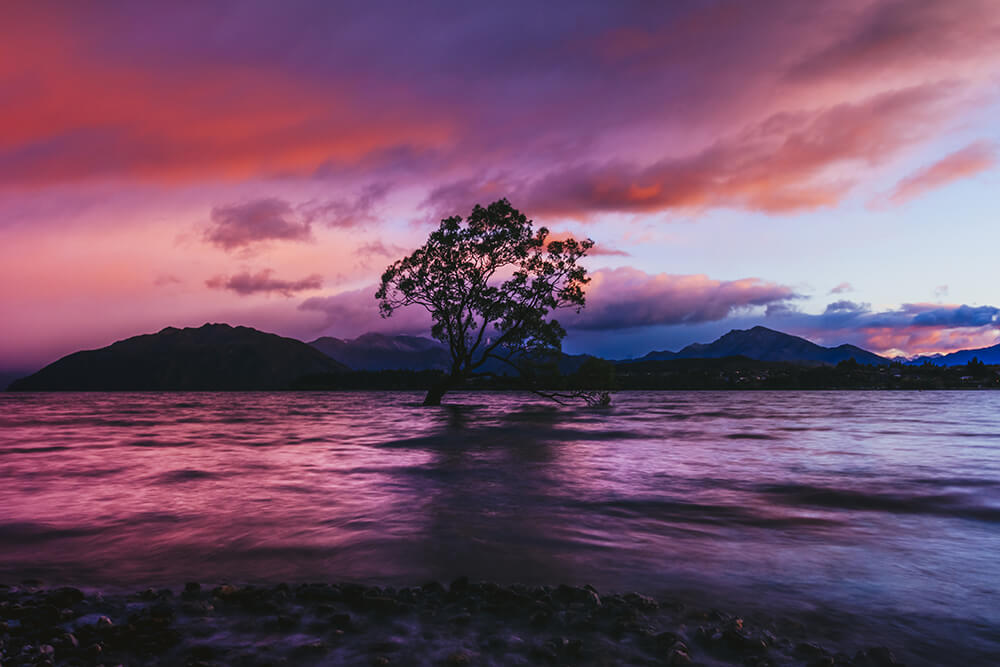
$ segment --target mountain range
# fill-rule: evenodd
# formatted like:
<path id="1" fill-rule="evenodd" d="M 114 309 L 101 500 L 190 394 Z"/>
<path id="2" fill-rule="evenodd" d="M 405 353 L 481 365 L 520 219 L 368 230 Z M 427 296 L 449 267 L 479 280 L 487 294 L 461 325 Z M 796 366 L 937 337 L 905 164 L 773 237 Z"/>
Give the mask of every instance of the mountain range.
<path id="1" fill-rule="evenodd" d="M 437 341 L 424 337 L 370 333 L 351 339 L 323 337 L 308 343 L 245 327 L 206 323 L 203 327 L 179 329 L 170 326 L 158 332 L 129 338 L 104 348 L 73 353 L 10 385 L 10 390 L 251 390 L 286 389 L 303 376 L 360 371 L 408 370 L 412 371 L 445 370 L 450 362 L 447 348 Z M 678 351 L 653 351 L 638 359 L 614 362 L 620 364 L 650 361 L 739 357 L 768 362 L 789 362 L 806 365 L 833 365 L 851 358 L 864 365 L 887 365 L 892 361 L 856 346 L 823 347 L 803 338 L 757 326 L 747 330 L 732 330 L 709 344 L 692 344 Z M 907 360 L 906 364 L 964 365 L 974 357 L 986 363 L 1000 363 L 1000 345 L 991 347 Z M 561 373 L 574 372 L 589 355 L 563 355 L 559 365 Z"/>
<path id="2" fill-rule="evenodd" d="M 949 366 L 966 365 L 974 358 L 986 364 L 1000 364 L 1000 344 L 983 348 L 961 350 L 943 355 L 937 355 L 921 356 L 909 359 L 904 362 L 908 365 L 918 365 L 927 362 L 942 366 Z"/>
<path id="3" fill-rule="evenodd" d="M 321 337 L 307 344 L 340 363 L 354 370 L 367 370 L 371 371 L 395 369 L 424 370 L 444 370 L 450 366 L 450 354 L 444 345 L 434 339 L 403 335 L 392 336 L 376 333 L 367 333 L 356 338 L 347 340 L 331 337 Z"/>
<path id="4" fill-rule="evenodd" d="M 741 356 L 760 361 L 790 362 L 820 364 L 835 364 L 853 358 L 860 364 L 889 365 L 890 360 L 856 346 L 847 344 L 832 348 L 824 347 L 802 338 L 780 332 L 761 326 L 756 326 L 748 330 L 732 330 L 711 343 L 706 344 L 696 343 L 689 345 L 678 352 L 664 351 L 653 351 L 636 361 L 706 358 L 718 358 Z"/>

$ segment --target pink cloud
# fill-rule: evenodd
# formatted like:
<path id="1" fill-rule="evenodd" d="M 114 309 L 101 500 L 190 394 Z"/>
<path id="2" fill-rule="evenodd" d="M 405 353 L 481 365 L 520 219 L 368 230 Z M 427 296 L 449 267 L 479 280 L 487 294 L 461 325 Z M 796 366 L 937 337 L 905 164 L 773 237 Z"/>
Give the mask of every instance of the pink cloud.
<path id="1" fill-rule="evenodd" d="M 829 294 L 838 294 L 853 291 L 853 286 L 848 282 L 843 282 L 833 287 L 829 292 Z"/>
<path id="2" fill-rule="evenodd" d="M 824 313 L 818 315 L 796 312 L 779 314 L 775 319 L 776 326 L 828 344 L 839 344 L 846 341 L 888 356 L 946 353 L 965 348 L 994 345 L 1000 335 L 1000 308 L 992 306 L 949 305 L 925 303 L 906 303 L 893 310 L 873 311 L 869 304 L 841 300 L 829 304 Z"/>
<path id="3" fill-rule="evenodd" d="M 964 349 L 973 349 L 992 346 L 1000 343 L 1000 332 L 995 328 L 986 327 L 970 329 L 953 329 L 920 327 L 890 328 L 866 328 L 862 331 L 864 346 L 888 356 L 903 355 L 908 356 L 938 354 L 946 354 Z"/>
<path id="4" fill-rule="evenodd" d="M 997 159 L 995 147 L 988 142 L 977 142 L 950 154 L 936 162 L 917 171 L 899 182 L 889 196 L 889 200 L 893 203 L 899 204 L 919 196 L 926 192 L 957 180 L 977 174 L 994 166 Z"/>
<path id="5" fill-rule="evenodd" d="M 850 179 L 829 171 L 834 167 L 856 163 L 874 165 L 926 135 L 928 129 L 941 115 L 936 105 L 942 92 L 938 86 L 923 86 L 881 94 L 855 104 L 843 104 L 819 111 L 777 114 L 731 138 L 719 142 L 688 158 L 666 159 L 645 167 L 623 162 L 575 167 L 552 173 L 530 184 L 521 195 L 526 209 L 541 214 L 583 217 L 599 212 L 627 211 L 641 213 L 681 208 L 737 207 L 773 213 L 786 213 L 835 205 L 853 186 Z"/>

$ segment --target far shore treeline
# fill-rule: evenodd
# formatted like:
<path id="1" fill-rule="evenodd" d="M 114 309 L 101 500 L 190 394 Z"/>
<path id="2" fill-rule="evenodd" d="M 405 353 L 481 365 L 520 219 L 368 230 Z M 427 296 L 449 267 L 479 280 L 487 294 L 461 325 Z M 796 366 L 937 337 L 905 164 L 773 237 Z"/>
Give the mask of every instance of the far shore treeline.
<path id="1" fill-rule="evenodd" d="M 692 359 L 638 362 L 613 362 L 602 360 L 592 368 L 569 374 L 552 374 L 543 385 L 556 390 L 582 389 L 603 390 L 773 390 L 895 389 L 929 390 L 940 389 L 1000 389 L 1000 365 L 970 364 L 966 366 L 942 367 L 930 363 L 910 367 L 897 362 L 888 366 L 864 365 L 849 361 L 819 366 L 788 362 L 764 362 L 738 356 L 716 359 Z M 290 388 L 298 390 L 423 390 L 440 371 L 383 370 L 307 376 L 296 381 Z M 465 385 L 465 390 L 524 390 L 524 383 L 517 377 L 483 378 Z"/>
<path id="2" fill-rule="evenodd" d="M 316 390 L 425 390 L 441 377 L 443 359 L 435 341 L 422 337 L 370 334 L 351 340 L 324 338 L 308 343 L 251 329 L 220 324 L 208 324 L 197 328 L 167 328 L 157 333 L 132 337 L 101 349 L 76 352 L 9 386 L 11 391 L 185 391 Z M 467 381 L 462 390 L 518 390 L 541 386 L 554 390 L 769 390 L 868 389 L 1000 389 L 1000 364 L 984 362 L 974 355 L 962 364 L 945 365 L 926 358 L 917 364 L 885 359 L 859 348 L 824 348 L 804 339 L 760 327 L 730 332 L 713 343 L 693 345 L 678 352 L 653 352 L 635 360 L 606 360 L 587 355 L 561 355 L 531 364 L 531 378 L 500 372 Z M 996 349 L 979 350 L 989 362 Z"/>

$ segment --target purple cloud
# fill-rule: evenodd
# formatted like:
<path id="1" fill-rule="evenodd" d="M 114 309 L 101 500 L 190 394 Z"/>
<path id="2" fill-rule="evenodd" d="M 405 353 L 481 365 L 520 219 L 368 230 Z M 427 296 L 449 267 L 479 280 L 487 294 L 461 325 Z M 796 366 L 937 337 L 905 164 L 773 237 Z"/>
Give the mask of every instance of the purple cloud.
<path id="1" fill-rule="evenodd" d="M 229 277 L 220 275 L 206 280 L 206 286 L 215 289 L 224 289 L 236 292 L 241 296 L 245 296 L 261 293 L 266 294 L 277 293 L 289 298 L 298 292 L 309 290 L 320 289 L 323 285 L 322 277 L 315 274 L 299 280 L 292 281 L 274 278 L 272 269 L 264 269 L 256 273 L 244 272 Z"/>
<path id="2" fill-rule="evenodd" d="M 219 206 L 212 209 L 210 226 L 205 230 L 205 240 L 227 251 L 244 248 L 260 242 L 277 240 L 286 241 L 312 241 L 310 221 L 297 221 L 291 204 L 278 198 L 265 198 L 242 203 Z"/>
<path id="3" fill-rule="evenodd" d="M 601 269 L 593 273 L 593 279 L 587 289 L 587 306 L 579 313 L 556 313 L 556 317 L 568 328 L 586 330 L 611 330 L 674 324 L 692 324 L 720 320 L 742 310 L 784 303 L 797 298 L 797 294 L 789 287 L 753 278 L 730 281 L 719 281 L 700 275 L 649 274 L 633 268 Z"/>
<path id="4" fill-rule="evenodd" d="M 355 199 L 343 198 L 320 203 L 310 202 L 303 204 L 299 207 L 305 221 L 309 223 L 316 221 L 334 228 L 350 228 L 359 226 L 363 224 L 376 222 L 375 208 L 378 203 L 385 199 L 389 191 L 389 185 L 385 183 L 373 183 L 363 188 Z"/>
<path id="5" fill-rule="evenodd" d="M 388 318 L 381 318 L 374 295 L 377 289 L 374 285 L 366 288 L 342 292 L 331 296 L 313 297 L 307 299 L 298 306 L 299 310 L 321 313 L 324 320 L 323 331 L 329 334 L 350 337 L 373 331 L 387 333 L 422 335 L 428 335 L 431 327 L 430 315 L 423 308 L 415 307 L 400 309 Z"/>

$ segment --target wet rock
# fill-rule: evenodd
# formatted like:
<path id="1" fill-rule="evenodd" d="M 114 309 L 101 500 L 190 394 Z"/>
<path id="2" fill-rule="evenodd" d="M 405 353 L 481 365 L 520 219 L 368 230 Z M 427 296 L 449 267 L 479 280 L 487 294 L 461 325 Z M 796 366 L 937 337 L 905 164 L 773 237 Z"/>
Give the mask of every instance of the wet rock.
<path id="1" fill-rule="evenodd" d="M 855 655 L 854 663 L 860 667 L 890 667 L 894 665 L 899 665 L 893 653 L 887 647 L 874 647 L 867 650 L 860 651 Z"/>
<path id="2" fill-rule="evenodd" d="M 601 606 L 601 598 L 592 587 L 587 587 L 577 588 L 564 585 L 560 585 L 554 592 L 552 596 L 555 600 L 565 604 L 577 604 L 592 607 L 597 607 Z"/>
<path id="3" fill-rule="evenodd" d="M 465 651 L 457 651 L 448 655 L 444 660 L 444 664 L 450 667 L 460 667 L 473 664 L 472 660 L 473 656 L 469 653 Z"/>
<path id="4" fill-rule="evenodd" d="M 628 603 L 644 610 L 653 610 L 657 609 L 659 605 L 656 601 L 649 597 L 638 593 L 633 592 L 625 595 L 624 600 Z"/>
<path id="5" fill-rule="evenodd" d="M 457 625 L 468 625 L 472 620 L 472 614 L 468 612 L 464 612 L 453 616 L 449 619 L 449 623 Z"/>
<path id="6" fill-rule="evenodd" d="M 372 596 L 366 596 L 362 598 L 362 608 L 381 613 L 385 613 L 389 614 L 401 611 L 403 607 L 401 603 L 391 597 L 374 595 Z"/>
<path id="7" fill-rule="evenodd" d="M 198 644 L 190 647 L 187 651 L 188 656 L 193 660 L 204 661 L 209 661 L 215 659 L 221 655 L 221 652 L 218 648 L 208 644 Z"/>
<path id="8" fill-rule="evenodd" d="M 809 661 L 807 664 L 807 667 L 832 667 L 837 664 L 833 656 L 822 656 Z"/>
<path id="9" fill-rule="evenodd" d="M 548 644 L 534 645 L 530 651 L 532 657 L 537 660 L 542 660 L 551 663 L 556 663 L 558 660 L 558 655 L 554 648 Z"/>
<path id="10" fill-rule="evenodd" d="M 542 610 L 534 613 L 530 618 L 530 623 L 534 628 L 543 627 L 549 624 L 552 619 L 552 614 L 547 610 Z"/>
<path id="11" fill-rule="evenodd" d="M 99 629 L 107 629 L 115 626 L 111 619 L 107 616 L 100 616 L 97 620 L 95 625 Z"/>
<path id="12" fill-rule="evenodd" d="M 466 576 L 461 576 L 452 581 L 449 587 L 449 593 L 462 593 L 468 590 L 470 585 L 469 578 Z"/>
<path id="13" fill-rule="evenodd" d="M 372 644 L 369 648 L 369 650 L 374 653 L 380 654 L 393 653 L 398 652 L 403 649 L 403 645 L 401 641 L 392 639 L 388 639 Z"/>
<path id="14" fill-rule="evenodd" d="M 344 599 L 343 594 L 339 587 L 330 585 L 316 584 L 312 584 L 300 587 L 295 592 L 295 598 L 300 601 L 305 602 L 336 602 Z"/>
<path id="15" fill-rule="evenodd" d="M 730 649 L 736 652 L 749 653 L 759 653 L 767 650 L 767 644 L 761 639 L 753 637 L 737 629 L 735 625 L 723 630 L 721 639 L 722 643 Z M 742 627 L 742 621 L 739 626 Z"/>
<path id="16" fill-rule="evenodd" d="M 686 665 L 691 664 L 692 660 L 685 646 L 682 648 L 675 648 L 670 650 L 667 655 L 667 664 L 672 666 L 675 665 Z"/>
<path id="17" fill-rule="evenodd" d="M 156 599 L 157 594 L 151 587 L 141 592 L 136 595 L 137 598 L 144 601 L 150 601 Z"/>
<path id="18" fill-rule="evenodd" d="M 212 594 L 216 597 L 223 600 L 228 600 L 234 597 L 239 591 L 237 587 L 228 584 L 219 586 L 212 590 Z"/>
<path id="19" fill-rule="evenodd" d="M 338 629 L 345 630 L 351 629 L 353 626 L 352 617 L 346 613 L 336 613 L 331 615 L 330 620 L 331 625 Z"/>
<path id="20" fill-rule="evenodd" d="M 299 625 L 300 619 L 297 615 L 279 615 L 275 617 L 274 624 L 279 630 L 289 630 L 293 629 Z"/>
<path id="21" fill-rule="evenodd" d="M 443 585 L 439 582 L 435 581 L 431 581 L 426 583 L 421 586 L 421 590 L 426 593 L 444 593 L 445 589 Z"/>
<path id="22" fill-rule="evenodd" d="M 810 642 L 803 642 L 796 645 L 794 651 L 795 655 L 804 658 L 810 658 L 821 657 L 827 655 L 827 651 L 817 644 Z"/>
<path id="23" fill-rule="evenodd" d="M 81 590 L 71 587 L 62 587 L 48 593 L 45 597 L 45 602 L 59 608 L 65 608 L 72 607 L 80 603 L 85 597 Z"/>

